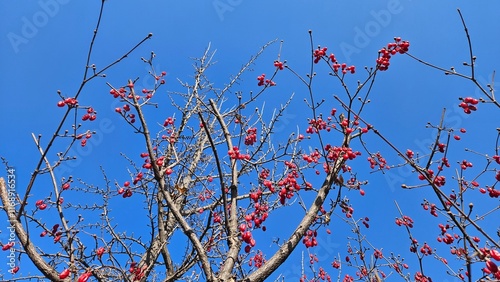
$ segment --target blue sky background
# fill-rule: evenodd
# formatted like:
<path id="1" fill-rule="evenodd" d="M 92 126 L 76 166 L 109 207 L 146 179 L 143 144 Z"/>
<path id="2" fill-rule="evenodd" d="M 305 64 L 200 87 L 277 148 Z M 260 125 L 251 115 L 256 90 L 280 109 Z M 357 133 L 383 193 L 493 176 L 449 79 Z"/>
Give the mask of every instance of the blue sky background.
<path id="1" fill-rule="evenodd" d="M 281 58 L 303 74 L 308 71 L 310 48 L 308 30 L 313 30 L 315 44 L 325 46 L 342 62 L 356 65 L 358 72 L 351 80 L 351 87 L 355 87 L 356 79 L 363 78 L 362 67 L 374 65 L 378 50 L 397 36 L 410 41 L 412 54 L 444 67 L 454 66 L 459 70 L 465 70 L 460 64 L 468 59 L 467 43 L 456 8 L 461 8 L 470 32 L 477 61 L 477 76 L 481 82 L 491 81 L 491 72 L 499 65 L 500 2 L 494 1 L 413 1 L 409 0 L 355 1 L 153 1 L 109 0 L 106 4 L 92 62 L 101 67 L 113 61 L 151 32 L 155 35 L 119 65 L 106 72 L 107 78 L 94 80 L 87 87 L 79 100 L 81 104 L 91 104 L 98 112 L 98 119 L 93 125 L 99 134 L 84 150 L 75 146 L 75 154 L 81 157 L 76 165 L 64 168 L 63 176 L 70 174 L 96 184 L 103 181 L 98 164 L 103 166 L 111 178 L 121 181 L 127 176 L 126 161 L 119 156 L 119 152 L 140 153 L 142 149 L 136 147 L 138 139 L 114 112 L 117 103 L 108 93 L 106 82 L 116 85 L 124 84 L 127 79 L 140 77 L 139 84 L 148 87 L 153 82 L 146 78 L 147 69 L 139 57 L 148 57 L 152 49 L 157 55 L 155 68 L 167 71 L 167 84 L 161 92 L 181 90 L 176 79 L 188 80 L 192 73 L 191 58 L 200 56 L 209 43 L 216 51 L 216 64 L 209 73 L 214 83 L 221 85 L 267 42 L 274 39 L 284 40 Z M 19 188 L 22 192 L 39 157 L 30 133 L 42 134 L 42 143 L 54 131 L 64 111 L 56 107 L 58 88 L 68 97 L 77 90 L 81 81 L 89 43 L 101 1 L 42 0 L 38 1 L 1 1 L 0 8 L 1 23 L 0 28 L 0 82 L 2 86 L 0 109 L 0 153 L 16 169 Z M 443 107 L 449 108 L 448 125 L 455 128 L 466 127 L 468 132 L 454 149 L 455 162 L 464 159 L 462 148 L 467 146 L 493 155 L 495 131 L 499 120 L 495 111 L 479 111 L 470 116 L 464 115 L 458 107 L 458 97 L 479 96 L 473 84 L 455 77 L 449 77 L 419 64 L 405 56 L 395 56 L 388 71 L 378 75 L 370 107 L 364 116 L 401 150 L 425 151 L 425 143 L 434 135 L 424 126 L 428 122 L 438 123 Z M 402 229 L 394 229 L 393 218 L 398 215 L 393 202 L 396 198 L 404 211 L 415 219 L 417 233 L 437 247 L 437 222 L 420 210 L 420 200 L 428 195 L 426 190 L 403 191 L 398 187 L 403 183 L 417 183 L 416 177 L 404 169 L 395 169 L 386 175 L 362 173 L 370 182 L 364 198 L 351 194 L 357 217 L 371 216 L 373 228 L 366 231 L 372 243 L 385 251 L 403 255 L 410 261 L 407 238 Z M 267 101 L 269 107 L 284 101 L 293 91 L 297 97 L 288 112 L 282 134 L 306 128 L 302 101 L 307 90 L 285 73 L 276 79 L 279 87 L 271 91 L 273 97 Z M 344 224 L 330 227 L 337 237 L 325 236 L 319 250 L 332 277 L 338 273 L 328 265 L 339 253 L 345 257 L 345 237 L 349 230 Z M 261 58 L 240 86 L 244 91 L 257 90 L 255 77 L 263 72 L 270 73 L 280 45 L 275 43 Z M 341 86 L 323 78 L 327 83 L 315 85 L 317 94 L 328 99 L 334 94 L 342 94 Z M 291 262 L 280 270 L 291 280 L 297 278 L 295 270 L 300 261 L 300 249 Z M 387 151 L 381 141 L 373 138 L 369 146 L 372 151 Z M 429 260 L 428 268 L 442 269 L 436 261 Z M 390 165 L 397 162 L 396 155 L 387 155 Z M 359 162 L 360 166 L 367 167 L 365 153 Z M 434 281 L 454 281 L 444 275 Z M 11 40 L 16 36 L 24 38 L 21 43 Z M 160 113 L 157 121 L 162 122 L 166 114 Z M 2 229 L 0 239 L 5 238 L 7 230 Z M 360 41 L 359 30 L 367 36 Z M 430 233 L 426 221 L 435 229 Z M 33 24 L 34 29 L 27 30 L 25 26 Z M 346 51 L 346 46 L 352 47 L 353 53 Z M 159 98 L 161 102 L 168 103 L 167 98 Z M 166 103 L 160 110 L 169 110 Z"/>

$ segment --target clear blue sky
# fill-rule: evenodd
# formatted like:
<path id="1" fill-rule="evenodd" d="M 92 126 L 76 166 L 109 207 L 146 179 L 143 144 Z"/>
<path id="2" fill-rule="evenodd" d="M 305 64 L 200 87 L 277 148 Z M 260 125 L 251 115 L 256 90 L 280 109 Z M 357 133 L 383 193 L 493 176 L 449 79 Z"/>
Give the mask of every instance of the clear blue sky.
<path id="1" fill-rule="evenodd" d="M 151 32 L 155 35 L 121 64 L 107 72 L 107 78 L 91 81 L 79 102 L 90 104 L 98 111 L 99 120 L 93 125 L 100 134 L 87 150 L 75 149 L 82 161 L 64 172 L 97 184 L 103 180 L 97 163 L 103 167 L 112 179 L 124 180 L 126 162 L 119 156 L 119 152 L 141 152 L 140 148 L 132 148 L 136 139 L 112 110 L 117 106 L 108 93 L 106 81 L 119 86 L 129 78 L 144 77 L 148 71 L 139 58 L 147 56 L 152 49 L 157 53 L 156 68 L 167 71 L 167 85 L 162 91 L 180 89 L 175 78 L 189 80 L 192 70 L 190 58 L 200 56 L 209 43 L 216 51 L 216 64 L 210 73 L 214 82 L 221 85 L 265 43 L 276 38 L 284 41 L 282 58 L 304 73 L 308 70 L 310 46 L 307 30 L 313 30 L 315 44 L 326 46 L 343 62 L 357 66 L 359 76 L 351 80 L 353 88 L 364 67 L 373 65 L 379 49 L 398 35 L 411 42 L 410 53 L 444 67 L 456 66 L 457 70 L 468 57 L 467 43 L 456 8 L 461 8 L 468 25 L 477 57 L 477 75 L 481 81 L 489 80 L 493 70 L 499 66 L 500 5 L 499 1 L 422 1 L 400 0 L 368 1 L 254 1 L 232 0 L 190 1 L 149 1 L 111 0 L 106 3 L 102 25 L 96 42 L 93 63 L 103 66 L 112 61 Z M 1 1 L 0 8 L 1 23 L 0 28 L 0 82 L 2 86 L 0 109 L 0 153 L 17 171 L 19 190 L 23 192 L 38 156 L 30 133 L 42 134 L 42 141 L 48 139 L 64 111 L 55 106 L 59 98 L 56 93 L 58 89 L 69 96 L 77 90 L 81 81 L 89 43 L 101 1 L 42 0 L 38 1 Z M 457 96 L 478 96 L 473 85 L 457 78 L 447 77 L 416 63 L 406 56 L 395 56 L 389 71 L 379 74 L 372 98 L 372 104 L 365 117 L 401 149 L 425 150 L 425 141 L 433 136 L 424 126 L 428 122 L 438 123 L 443 106 L 450 109 L 449 125 L 457 128 L 466 127 L 468 132 L 456 149 L 468 146 L 493 151 L 495 129 L 498 125 L 498 115 L 480 111 L 471 116 L 464 115 L 457 107 Z M 407 213 L 418 219 L 429 220 L 419 209 L 420 200 L 425 197 L 425 191 L 400 191 L 400 183 L 416 183 L 415 176 L 396 169 L 388 174 L 392 181 L 380 174 L 370 175 L 364 171 L 371 184 L 365 188 L 367 195 L 363 198 L 351 195 L 356 208 L 356 216 L 371 216 L 373 223 L 367 234 L 375 245 L 410 258 L 406 236 L 400 228 L 381 234 L 379 226 L 393 227 L 393 219 L 397 214 L 393 202 L 396 198 Z M 298 125 L 305 130 L 305 117 L 299 114 L 306 89 L 293 82 L 277 80 L 280 88 L 273 93 L 278 97 L 296 93 L 297 101 L 290 110 L 283 132 L 294 131 Z M 333 276 L 337 273 L 328 264 L 339 254 L 345 255 L 345 237 L 348 231 L 344 226 L 331 228 L 337 237 L 322 237 L 325 266 Z M 247 91 L 256 89 L 256 76 L 263 72 L 270 72 L 279 47 L 276 43 L 262 58 L 241 86 Z M 335 94 L 343 94 L 340 85 L 331 83 L 317 85 L 316 92 L 329 99 Z M 420 226 L 421 237 L 434 243 L 438 231 L 428 232 L 425 226 Z M 371 150 L 388 150 L 373 137 Z M 288 269 L 300 262 L 299 249 Z M 5 240 L 7 230 L 1 229 L 0 240 Z M 140 83 L 147 87 L 152 82 L 140 78 Z M 390 163 L 397 162 L 396 156 L 387 156 Z M 366 166 L 364 153 L 360 166 Z M 5 269 L 2 256 L 0 270 Z M 444 276 L 433 281 L 446 281 Z M 163 113 L 157 122 L 163 122 Z M 288 278 L 298 276 L 293 272 Z"/>

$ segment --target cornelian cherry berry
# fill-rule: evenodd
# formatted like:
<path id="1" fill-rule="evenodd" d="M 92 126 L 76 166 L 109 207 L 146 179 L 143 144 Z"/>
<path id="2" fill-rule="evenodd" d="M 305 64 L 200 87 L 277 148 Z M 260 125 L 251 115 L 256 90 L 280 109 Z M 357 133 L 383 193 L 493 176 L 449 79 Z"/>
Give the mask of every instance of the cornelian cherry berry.
<path id="1" fill-rule="evenodd" d="M 274 64 L 274 66 L 278 68 L 279 70 L 283 70 L 284 69 L 283 64 L 283 62 L 277 61 L 275 61 Z"/>
<path id="2" fill-rule="evenodd" d="M 62 279 L 63 279 L 67 278 L 70 274 L 70 269 L 66 269 L 64 270 L 59 274 L 59 278 Z"/>
<path id="3" fill-rule="evenodd" d="M 393 43 L 388 43 L 387 46 L 379 50 L 379 56 L 377 60 L 376 61 L 378 70 L 383 71 L 387 70 L 390 64 L 390 60 L 393 55 L 398 54 L 396 53 L 402 54 L 406 53 L 409 49 L 410 42 L 406 41 L 402 41 L 400 37 L 395 37 Z"/>

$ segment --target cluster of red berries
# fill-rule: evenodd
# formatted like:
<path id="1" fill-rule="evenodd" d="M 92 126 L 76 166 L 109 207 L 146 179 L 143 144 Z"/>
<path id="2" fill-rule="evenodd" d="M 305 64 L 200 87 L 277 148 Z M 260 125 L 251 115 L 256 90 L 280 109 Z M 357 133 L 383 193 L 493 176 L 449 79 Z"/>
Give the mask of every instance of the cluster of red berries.
<path id="1" fill-rule="evenodd" d="M 417 271 L 414 276 L 414 280 L 417 282 L 432 282 L 432 279 L 429 277 L 424 275 L 420 272 Z"/>
<path id="2" fill-rule="evenodd" d="M 353 151 L 352 148 L 346 147 L 338 147 L 327 144 L 324 149 L 328 152 L 327 157 L 330 160 L 336 161 L 338 158 L 342 158 L 344 160 L 352 160 L 356 158 L 357 156 L 361 155 L 361 152 L 357 151 Z"/>
<path id="3" fill-rule="evenodd" d="M 493 275 L 495 279 L 500 280 L 500 272 L 499 268 L 493 260 L 498 261 L 500 261 L 500 251 L 493 249 L 481 248 L 480 251 L 482 255 L 482 256 L 486 258 L 486 264 L 484 269 L 483 267 L 483 272 L 488 275 Z"/>
<path id="4" fill-rule="evenodd" d="M 430 214 L 436 217 L 438 217 L 436 205 L 432 203 L 432 204 L 425 203 L 424 205 L 423 203 L 423 209 L 425 210 L 429 210 L 430 208 Z"/>
<path id="5" fill-rule="evenodd" d="M 458 239 L 460 237 L 456 234 L 452 235 L 448 233 L 445 233 L 442 237 L 438 237 L 437 240 L 438 242 L 442 242 L 449 245 L 453 243 L 456 240 L 454 239 Z"/>
<path id="6" fill-rule="evenodd" d="M 497 190 L 493 187 L 488 187 L 487 185 L 487 189 L 481 188 L 480 191 L 482 194 L 486 194 L 484 193 L 488 192 L 488 195 L 492 198 L 496 198 L 500 197 L 500 190 Z M 500 172 L 498 172 L 496 176 L 497 181 L 500 181 L 500 180 L 497 179 L 500 179 Z"/>
<path id="7" fill-rule="evenodd" d="M 310 164 L 311 163 L 318 163 L 321 156 L 320 152 L 317 150 L 315 150 L 315 151 L 308 155 L 309 154 L 303 154 L 303 160 Z"/>
<path id="8" fill-rule="evenodd" d="M 362 224 L 367 228 L 371 227 L 370 226 L 369 223 L 370 219 L 367 217 L 366 217 L 362 220 Z"/>
<path id="9" fill-rule="evenodd" d="M 351 134 L 354 130 L 353 128 L 349 127 L 350 122 L 346 119 L 344 119 L 340 122 L 340 126 L 345 130 L 343 131 L 347 134 Z M 356 117 L 354 121 L 351 123 L 355 126 L 358 126 L 359 124 L 358 117 Z M 364 133 L 368 132 L 368 128 L 363 128 L 362 131 L 362 133 Z"/>
<path id="10" fill-rule="evenodd" d="M 441 160 L 441 165 L 438 166 L 438 170 L 441 171 L 445 168 L 443 167 L 450 167 L 451 165 L 449 164 L 449 160 L 445 157 L 444 156 Z"/>
<path id="11" fill-rule="evenodd" d="M 273 194 L 275 191 L 274 187 L 271 181 L 269 180 L 264 180 L 263 183 L 263 185 L 269 189 Z"/>
<path id="12" fill-rule="evenodd" d="M 142 89 L 141 93 L 142 92 L 144 95 L 145 93 L 145 99 L 148 100 L 152 98 L 155 92 L 154 90 Z"/>
<path id="13" fill-rule="evenodd" d="M 347 274 L 346 273 L 342 281 L 343 282 L 354 282 L 354 277 L 351 276 Z"/>
<path id="14" fill-rule="evenodd" d="M 409 159 L 412 159 L 414 156 L 414 152 L 412 150 L 408 149 L 407 148 L 406 155 Z"/>
<path id="15" fill-rule="evenodd" d="M 55 224 L 50 232 L 46 230 L 43 231 L 40 235 L 40 237 L 44 237 L 48 234 L 54 237 L 54 243 L 55 243 L 59 242 L 62 236 L 62 231 L 60 231 L 58 230 L 60 225 L 59 224 Z"/>
<path id="16" fill-rule="evenodd" d="M 164 78 L 163 80 L 162 78 L 166 76 L 167 72 L 166 74 L 166 71 L 162 71 L 160 75 L 161 76 L 155 76 L 155 80 L 158 81 L 160 81 L 160 84 L 164 84 L 165 82 Z"/>
<path id="17" fill-rule="evenodd" d="M 348 205 L 344 203 L 341 203 L 341 206 L 342 210 L 341 208 L 342 213 L 345 213 L 347 218 L 351 218 L 353 214 L 354 210 L 354 208 L 353 207 Z"/>
<path id="18" fill-rule="evenodd" d="M 425 175 L 423 174 L 419 174 L 418 176 L 419 180 L 425 180 L 427 175 L 428 178 L 432 178 L 434 174 L 434 171 L 432 169 L 428 169 L 425 173 Z"/>
<path id="19" fill-rule="evenodd" d="M 261 204 L 255 201 L 254 206 L 254 211 L 253 211 L 249 214 L 245 215 L 245 220 L 247 224 L 248 227 L 252 227 L 254 224 L 256 228 L 260 228 L 263 222 L 268 218 L 268 214 L 269 206 L 266 204 Z M 262 228 L 263 231 L 267 231 L 264 225 Z"/>
<path id="20" fill-rule="evenodd" d="M 492 159 L 498 164 L 500 164 L 500 155 L 495 155 L 491 157 L 493 158 Z"/>
<path id="21" fill-rule="evenodd" d="M 316 240 L 317 235 L 317 231 L 315 230 L 308 230 L 305 235 L 302 241 L 306 248 L 314 247 L 318 245 L 317 238 Z"/>
<path id="22" fill-rule="evenodd" d="M 96 119 L 96 114 L 95 110 L 91 107 L 90 106 L 87 110 L 87 113 L 82 116 L 82 121 L 88 121 L 86 120 L 93 121 Z"/>
<path id="23" fill-rule="evenodd" d="M 476 99 L 471 97 L 467 97 L 465 98 L 461 98 L 459 99 L 463 101 L 459 104 L 459 108 L 460 107 L 463 109 L 464 113 L 469 114 L 473 111 L 475 111 L 477 110 L 477 106 L 476 105 L 480 102 Z"/>
<path id="24" fill-rule="evenodd" d="M 299 176 L 298 172 L 295 170 L 291 171 L 293 172 L 288 173 L 286 177 L 277 183 L 280 188 L 281 188 L 278 194 L 280 198 L 280 203 L 284 206 L 286 198 L 287 199 L 291 199 L 294 195 L 294 191 L 299 191 L 302 187 L 298 184 L 297 180 Z"/>
<path id="25" fill-rule="evenodd" d="M 126 114 L 131 110 L 131 109 L 129 104 L 124 104 L 121 109 L 120 107 L 115 108 L 115 112 L 119 113 L 120 114 L 124 117 L 131 123 L 135 123 L 135 114 L 131 113 Z M 122 109 L 123 107 L 123 111 L 122 113 Z"/>
<path id="26" fill-rule="evenodd" d="M 233 146 L 232 150 L 230 150 L 228 151 L 228 155 L 229 155 L 231 159 L 240 160 L 250 160 L 250 155 L 248 154 L 241 154 L 239 149 L 237 146 Z"/>
<path id="27" fill-rule="evenodd" d="M 163 126 L 166 127 L 170 125 L 173 125 L 175 120 L 173 117 L 168 117 L 164 122 Z"/>
<path id="28" fill-rule="evenodd" d="M 118 194 L 122 194 L 122 197 L 125 198 L 131 197 L 133 193 L 129 187 L 130 186 L 130 182 L 129 181 L 125 181 L 122 188 L 121 186 L 118 191 Z"/>
<path id="29" fill-rule="evenodd" d="M 368 271 L 366 267 L 364 266 L 363 265 L 359 271 L 356 271 L 356 275 L 360 278 L 358 279 L 362 279 L 368 276 Z"/>
<path id="30" fill-rule="evenodd" d="M 396 263 L 392 263 L 394 264 L 390 265 L 396 272 L 401 274 L 402 272 L 401 268 L 400 267 L 400 264 Z M 402 264 L 401 265 L 402 267 L 406 269 L 410 268 L 409 267 L 406 263 Z M 382 275 L 385 276 L 385 274 Z"/>
<path id="31" fill-rule="evenodd" d="M 353 65 L 349 66 L 348 67 L 346 63 L 339 64 L 334 54 L 330 54 L 328 58 L 332 63 L 332 67 L 335 73 L 337 73 L 340 68 L 343 74 L 347 74 L 349 72 L 352 74 L 356 73 L 355 72 L 355 66 Z M 324 49 L 325 49 L 326 52 L 326 46 Z"/>
<path id="32" fill-rule="evenodd" d="M 446 144 L 443 143 L 439 143 L 438 146 L 438 151 L 442 153 L 443 153 L 445 152 Z"/>
<path id="33" fill-rule="evenodd" d="M 216 223 L 220 223 L 222 222 L 222 218 L 220 214 L 218 212 L 214 212 L 213 215 L 213 222 Z"/>
<path id="34" fill-rule="evenodd" d="M 370 168 L 373 169 L 374 169 L 377 164 L 381 170 L 385 168 L 385 169 L 389 169 L 390 168 L 387 164 L 386 159 L 382 157 L 382 156 L 378 151 L 377 153 L 372 155 L 372 156 L 367 159 L 370 164 Z"/>
<path id="35" fill-rule="evenodd" d="M 259 180 L 262 181 L 262 185 L 267 188 L 273 193 L 275 192 L 274 186 L 272 182 L 269 180 L 267 180 L 267 176 L 268 178 L 269 176 L 270 171 L 267 169 L 262 169 L 261 173 L 259 175 Z"/>
<path id="36" fill-rule="evenodd" d="M 432 169 L 428 169 L 425 173 L 425 175 L 423 174 L 419 174 L 418 176 L 419 180 L 424 180 L 426 179 L 426 175 L 429 179 L 433 179 L 433 184 L 437 186 L 437 187 L 441 187 L 445 185 L 446 184 L 446 180 L 445 176 L 435 176 L 434 178 L 434 172 Z"/>
<path id="37" fill-rule="evenodd" d="M 324 120 L 320 117 L 316 118 L 318 119 L 312 119 L 308 121 L 309 126 L 308 127 L 306 130 L 306 133 L 311 134 L 319 132 L 321 130 L 325 130 L 328 132 L 332 129 L 330 128 L 334 128 L 334 126 L 329 126 L 329 124 Z"/>
<path id="38" fill-rule="evenodd" d="M 262 180 L 264 180 L 268 178 L 270 175 L 270 170 L 266 168 L 264 168 L 260 171 L 259 175 L 259 179 Z"/>
<path id="39" fill-rule="evenodd" d="M 69 107 L 76 107 L 78 105 L 78 101 L 74 98 L 67 98 L 63 100 L 58 102 L 57 105 L 59 107 L 63 107 L 67 105 Z"/>
<path id="40" fill-rule="evenodd" d="M 446 180 L 445 176 L 443 176 L 439 175 L 441 176 L 436 176 L 433 180 L 434 185 L 438 186 L 436 187 L 441 187 L 445 185 L 446 184 Z"/>
<path id="41" fill-rule="evenodd" d="M 147 269 L 147 265 L 143 265 L 143 267 L 138 267 L 136 262 L 132 262 L 129 268 L 129 272 L 133 274 L 134 276 L 133 282 L 134 281 L 141 281 L 145 274 L 145 270 Z"/>
<path id="42" fill-rule="evenodd" d="M 253 145 L 257 140 L 257 128 L 253 127 L 255 128 L 251 128 L 247 129 L 246 134 L 247 132 L 247 136 L 245 136 L 245 142 L 244 140 L 245 145 Z"/>
<path id="43" fill-rule="evenodd" d="M 127 92 L 125 88 L 122 87 L 117 90 L 115 89 L 114 88 L 110 90 L 110 94 L 115 98 L 121 97 L 119 98 L 125 98 L 126 92 Z"/>
<path id="44" fill-rule="evenodd" d="M 266 261 L 263 255 L 262 251 L 259 250 L 254 256 L 249 259 L 248 265 L 251 266 L 254 264 L 256 268 L 260 268 L 265 262 Z"/>
<path id="45" fill-rule="evenodd" d="M 204 189 L 203 192 L 202 190 L 198 196 L 198 199 L 201 201 L 205 201 L 209 199 L 211 199 L 214 194 L 214 192 L 212 190 L 208 189 Z M 184 191 L 179 191 L 182 193 L 184 193 Z M 186 188 L 182 189 L 183 190 Z"/>
<path id="46" fill-rule="evenodd" d="M 407 41 L 402 41 L 400 37 L 395 37 L 394 40 L 395 42 L 386 44 L 388 46 L 381 49 L 380 49 L 378 53 L 378 57 L 376 61 L 378 70 L 383 71 L 387 70 L 390 64 L 390 60 L 392 56 L 398 53 L 402 54 L 406 53 L 409 49 L 410 43 Z"/>
<path id="47" fill-rule="evenodd" d="M 274 66 L 280 70 L 283 70 L 284 69 L 284 65 L 283 62 L 281 62 L 277 60 L 274 62 Z"/>
<path id="48" fill-rule="evenodd" d="M 252 235 L 251 231 L 247 230 L 246 231 L 247 225 L 243 223 L 239 225 L 239 232 L 240 230 L 242 240 L 247 244 L 244 249 L 246 253 L 248 253 L 252 250 L 250 249 L 255 246 L 256 242 Z"/>
<path id="49" fill-rule="evenodd" d="M 316 63 L 316 64 L 320 61 L 322 57 L 326 55 L 327 47 L 323 47 L 323 48 L 318 47 L 318 49 L 314 50 L 313 54 L 314 58 L 314 63 Z"/>
<path id="50" fill-rule="evenodd" d="M 410 228 L 412 228 L 414 222 L 412 218 L 406 215 L 404 215 L 400 218 L 396 218 L 395 220 L 395 224 L 399 226 L 406 226 Z"/>
<path id="51" fill-rule="evenodd" d="M 335 73 L 337 73 L 340 67 L 342 73 L 345 74 L 349 72 L 349 73 L 354 74 L 355 72 L 355 66 L 353 65 L 349 66 L 345 63 L 340 64 L 335 62 L 333 65 L 333 69 Z"/>
<path id="52" fill-rule="evenodd" d="M 483 268 L 483 272 L 488 275 L 492 275 L 496 280 L 500 280 L 500 271 L 496 263 L 491 260 L 487 260 L 486 263 L 485 268 Z M 497 261 L 499 260 L 497 259 L 496 259 Z"/>
<path id="53" fill-rule="evenodd" d="M 420 252 L 425 255 L 432 255 L 433 251 L 431 247 L 426 243 L 424 243 L 424 245 L 420 248 Z"/>
<path id="54" fill-rule="evenodd" d="M 258 86 L 265 86 L 263 85 L 270 86 L 275 86 L 276 84 L 276 83 L 269 79 L 266 79 L 265 76 L 267 75 L 263 74 L 257 77 L 258 82 Z"/>
<path id="55" fill-rule="evenodd" d="M 47 208 L 47 204 L 44 204 L 46 203 L 42 200 L 37 200 L 35 204 L 37 208 L 41 210 L 45 210 Z"/>
<path id="56" fill-rule="evenodd" d="M 142 180 L 143 176 L 143 173 L 141 172 L 139 172 L 134 179 L 133 182 L 134 185 L 138 183 L 138 182 Z"/>
<path id="57" fill-rule="evenodd" d="M 89 131 L 84 134 L 80 134 L 76 136 L 77 141 L 78 140 L 81 140 L 80 143 L 82 147 L 85 147 L 88 139 L 90 139 L 92 136 L 92 132 Z"/>
<path id="58" fill-rule="evenodd" d="M 472 163 L 467 161 L 468 160 L 463 160 L 461 164 L 460 165 L 462 170 L 465 170 L 470 167 L 473 167 L 473 164 Z"/>

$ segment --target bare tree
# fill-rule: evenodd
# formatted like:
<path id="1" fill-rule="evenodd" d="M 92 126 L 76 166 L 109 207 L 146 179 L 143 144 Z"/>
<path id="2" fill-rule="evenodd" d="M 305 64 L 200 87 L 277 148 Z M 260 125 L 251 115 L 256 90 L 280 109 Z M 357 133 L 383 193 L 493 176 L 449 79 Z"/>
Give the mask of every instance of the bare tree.
<path id="1" fill-rule="evenodd" d="M 449 187 L 445 173 L 453 174 L 447 154 L 456 129 L 445 127 L 445 112 L 437 125 L 428 125 L 438 133 L 427 155 L 417 155 L 410 149 L 399 149 L 362 115 L 369 106 L 376 75 L 389 69 L 392 57 L 405 55 L 446 74 L 469 80 L 479 88 L 484 98 L 461 97 L 460 107 L 468 114 L 477 110 L 478 102 L 500 107 L 495 97 L 493 84 L 484 86 L 475 79 L 475 59 L 468 31 L 464 23 L 470 50 L 470 60 L 465 65 L 471 75 L 432 65 L 408 53 L 410 43 L 397 37 L 379 51 L 373 67 L 364 67 L 361 79 L 351 88 L 353 74 L 359 75 L 359 70 L 340 62 L 326 47 L 315 47 L 310 31 L 311 47 L 310 67 L 306 75 L 282 58 L 279 50 L 270 75 L 258 75 L 254 92 L 242 92 L 240 85 L 246 83 L 244 76 L 269 46 L 280 43 L 273 41 L 266 44 L 222 87 L 215 86 L 206 71 L 213 67 L 215 53 L 209 47 L 195 63 L 191 82 L 179 81 L 184 90 L 170 93 L 170 112 L 158 124 L 156 98 L 165 85 L 165 72 L 154 68 L 155 53 L 143 59 L 156 83 L 151 89 L 137 89 L 136 80 L 121 81 L 119 86 L 109 82 L 107 91 L 121 104 L 115 110 L 123 122 L 129 125 L 131 133 L 141 137 L 143 151 L 140 156 L 122 155 L 129 163 L 129 179 L 117 181 L 103 169 L 104 186 L 88 184 L 80 175 L 68 175 L 59 180 L 54 172 L 59 166 L 75 160 L 69 153 L 72 146 L 84 146 L 94 133 L 86 128 L 86 122 L 99 118 L 93 107 L 79 104 L 79 98 L 89 81 L 103 76 L 108 69 L 127 57 L 141 44 L 153 36 L 148 35 L 117 60 L 102 68 L 93 63 L 92 53 L 104 5 L 104 0 L 90 46 L 81 86 L 73 96 L 59 92 L 61 100 L 58 104 L 65 112 L 54 134 L 44 143 L 40 136 L 32 136 L 40 155 L 26 190 L 21 193 L 8 189 L 13 181 L 12 168 L 5 159 L 8 177 L 0 180 L 2 206 L 17 238 L 15 242 L 2 244 L 4 251 L 11 251 L 17 258 L 28 257 L 40 274 L 15 276 L 8 281 L 23 281 L 47 278 L 53 281 L 167 281 L 265 281 L 286 261 L 298 245 L 302 244 L 309 250 L 310 262 L 302 262 L 303 267 L 309 266 L 313 277 L 302 276 L 303 281 L 332 280 L 325 267 L 331 264 L 338 272 L 338 281 L 381 281 L 391 275 L 406 281 L 431 281 L 430 275 L 424 271 L 428 256 L 442 262 L 446 257 L 436 255 L 428 243 L 419 242 L 412 235 L 413 220 L 396 204 L 400 214 L 395 223 L 405 229 L 409 239 L 410 251 L 419 261 L 410 275 L 403 259 L 396 255 L 384 256 L 380 248 L 374 247 L 363 233 L 363 227 L 369 227 L 368 218 L 354 218 L 354 208 L 348 200 L 349 192 L 356 191 L 363 197 L 367 179 L 358 179 L 357 168 L 350 163 L 366 153 L 373 172 L 383 173 L 392 167 L 409 166 L 422 183 L 417 185 L 403 185 L 402 189 L 425 189 L 430 197 L 421 204 L 433 217 L 439 214 L 447 220 L 437 240 L 453 247 L 450 257 L 456 257 L 463 266 L 462 271 L 449 267 L 448 274 L 467 281 L 500 279 L 500 272 L 494 262 L 500 260 L 498 237 L 493 227 L 482 225 L 482 219 L 496 216 L 500 192 L 494 188 L 500 180 L 498 136 L 492 158 L 486 153 L 478 153 L 487 163 L 475 177 L 465 173 L 471 165 L 467 160 L 458 164 L 455 177 L 459 191 Z M 289 93 L 281 105 L 270 112 L 264 108 L 266 98 L 281 86 L 275 80 L 285 73 L 303 84 L 306 94 L 303 115 L 308 118 L 307 129 L 287 128 L 289 135 L 275 132 L 294 95 Z M 317 269 L 314 251 L 319 230 L 328 229 L 333 215 L 341 218 L 353 231 L 345 259 L 336 259 Z M 333 96 L 331 100 L 317 100 L 313 83 L 320 78 L 316 71 L 326 72 L 343 90 L 343 94 Z M 118 217 L 130 218 L 130 214 L 114 214 L 113 207 L 118 204 L 137 205 L 134 220 L 137 230 L 124 230 L 114 221 Z M 289 234 L 277 230 L 267 236 L 266 220 L 281 211 L 295 216 L 285 220 L 294 227 Z M 395 153 L 402 159 L 400 164 L 388 164 L 381 152 L 372 152 L 366 135 L 374 135 L 388 145 L 388 153 Z M 480 203 L 488 208 L 481 214 L 472 213 L 477 204 L 468 202 L 468 195 L 476 190 L 490 196 Z M 33 197 L 40 194 L 35 182 L 42 177 L 49 179 L 53 189 L 40 199 Z M 65 202 L 63 196 L 70 189 L 82 195 L 80 201 Z M 269 242 L 258 242 L 256 236 L 283 238 L 268 249 Z M 65 144 L 64 150 L 54 153 L 56 142 Z M 51 247 L 37 243 L 50 238 L 54 243 Z M 46 214 L 57 220 L 56 225 L 48 222 Z M 356 276 L 349 275 L 348 266 L 356 269 Z M 9 272 L 16 273 L 20 268 L 13 267 Z M 479 185 L 479 178 L 483 179 L 487 185 Z"/>

